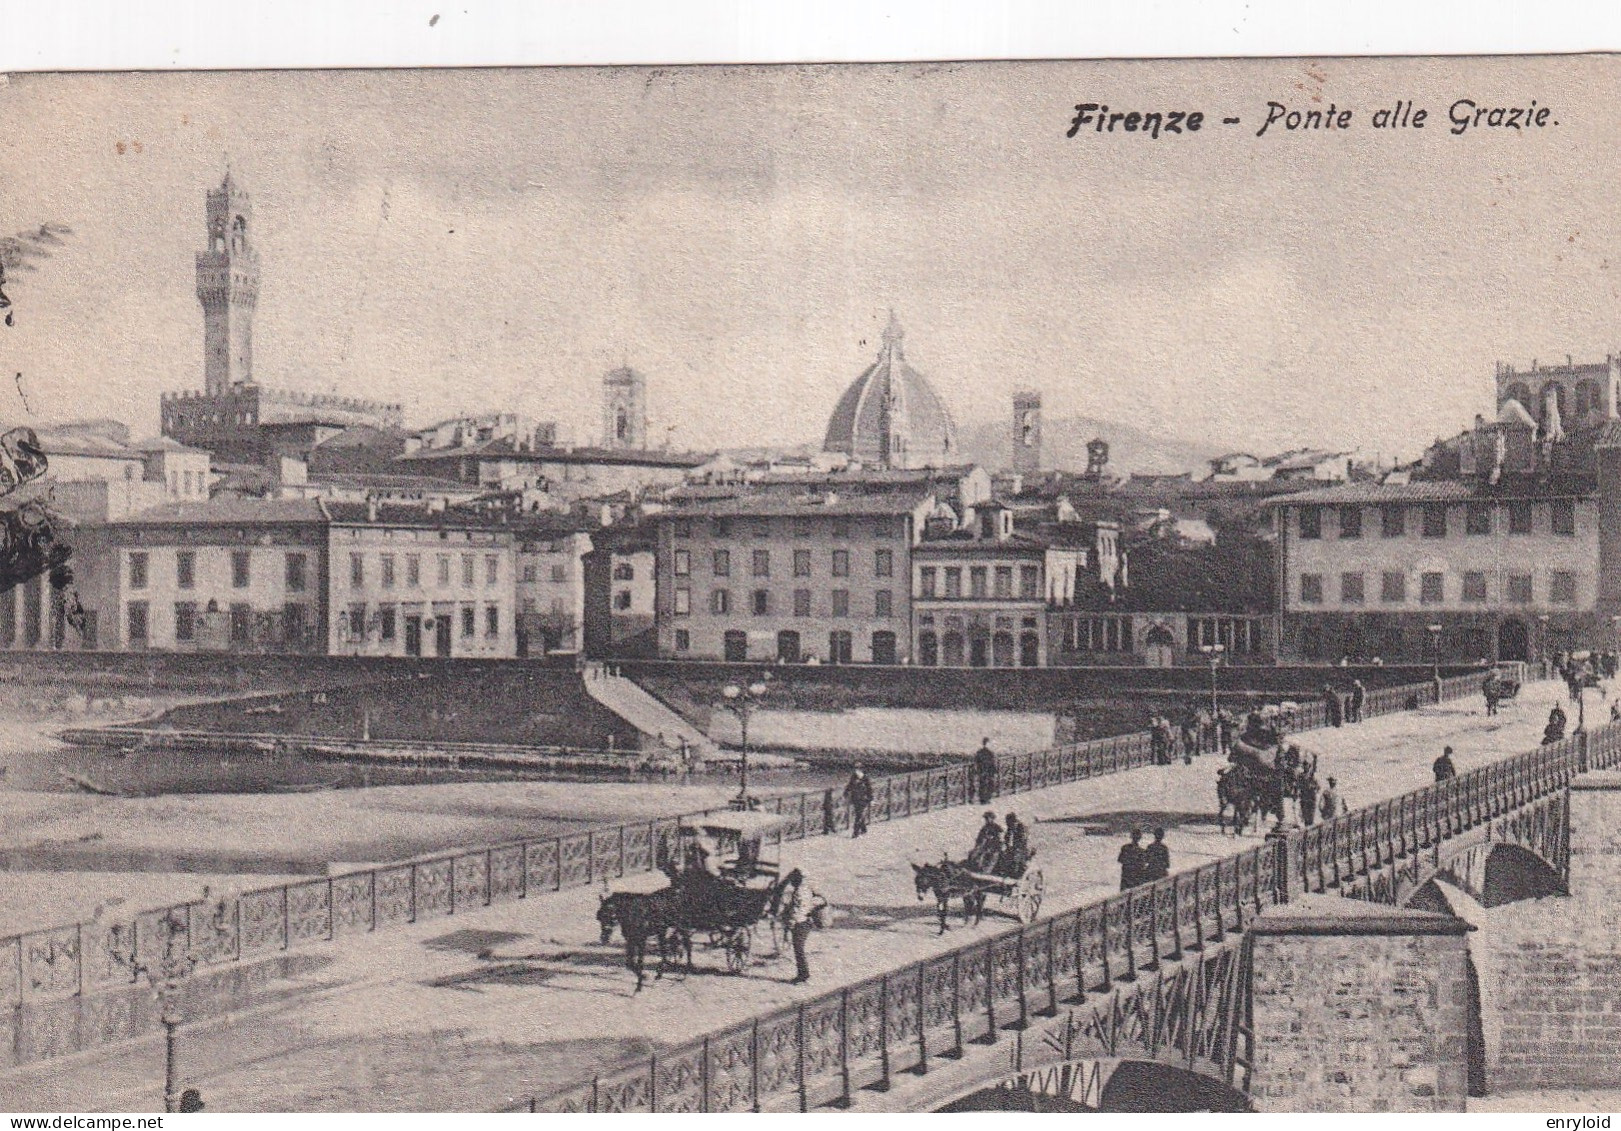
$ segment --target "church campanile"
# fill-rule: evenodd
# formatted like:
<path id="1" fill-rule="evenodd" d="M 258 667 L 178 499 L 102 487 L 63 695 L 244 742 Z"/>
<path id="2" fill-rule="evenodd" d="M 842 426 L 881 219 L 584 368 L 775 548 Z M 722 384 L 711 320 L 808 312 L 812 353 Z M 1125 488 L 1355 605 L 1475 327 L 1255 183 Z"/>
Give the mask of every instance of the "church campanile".
<path id="1" fill-rule="evenodd" d="M 258 254 L 249 241 L 250 201 L 227 171 L 218 189 L 208 191 L 206 201 L 208 248 L 196 255 L 197 294 L 204 311 L 205 390 L 215 396 L 252 381 L 252 322 L 259 286 Z"/>

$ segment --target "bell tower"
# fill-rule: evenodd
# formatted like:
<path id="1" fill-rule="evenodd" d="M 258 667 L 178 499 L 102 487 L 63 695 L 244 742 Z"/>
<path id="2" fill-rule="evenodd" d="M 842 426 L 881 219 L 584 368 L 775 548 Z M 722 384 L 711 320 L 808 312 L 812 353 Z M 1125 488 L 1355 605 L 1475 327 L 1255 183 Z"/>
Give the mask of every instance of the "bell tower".
<path id="1" fill-rule="evenodd" d="M 1039 473 L 1042 463 L 1042 398 L 1040 392 L 1024 391 L 1013 394 L 1012 449 L 1012 469 L 1023 476 L 1033 476 Z"/>
<path id="2" fill-rule="evenodd" d="M 641 374 L 625 365 L 608 373 L 604 379 L 603 410 L 604 417 L 603 446 L 610 449 L 643 449 L 647 447 L 647 419 L 645 378 Z"/>
<path id="3" fill-rule="evenodd" d="M 240 190 L 228 169 L 219 187 L 206 193 L 207 250 L 196 254 L 197 294 L 204 312 L 205 390 L 214 395 L 226 393 L 234 386 L 252 382 L 252 322 L 259 286 L 258 254 L 250 241 L 251 204 L 248 195 Z"/>

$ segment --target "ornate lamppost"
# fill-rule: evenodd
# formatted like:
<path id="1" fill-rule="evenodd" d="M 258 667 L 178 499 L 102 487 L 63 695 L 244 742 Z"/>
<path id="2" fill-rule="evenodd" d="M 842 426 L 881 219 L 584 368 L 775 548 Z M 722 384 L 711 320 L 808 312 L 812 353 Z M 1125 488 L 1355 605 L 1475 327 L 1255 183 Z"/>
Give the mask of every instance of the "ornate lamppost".
<path id="1" fill-rule="evenodd" d="M 1432 678 L 1435 683 L 1437 691 L 1437 702 L 1439 702 L 1441 680 L 1440 671 L 1441 645 L 1441 636 L 1443 629 L 1442 624 L 1431 624 L 1426 627 L 1431 639 L 1432 657 Z"/>
<path id="2" fill-rule="evenodd" d="M 757 704 L 767 691 L 768 676 L 763 675 L 757 679 L 745 685 L 738 683 L 728 683 L 722 690 L 722 705 L 739 719 L 741 728 L 740 791 L 730 804 L 733 809 L 748 810 L 758 807 L 758 800 L 750 795 L 748 787 L 749 720 Z"/>
<path id="3" fill-rule="evenodd" d="M 1217 686 L 1217 672 L 1226 647 L 1218 642 L 1200 646 L 1200 651 L 1205 654 L 1210 665 L 1210 682 L 1211 710 L 1213 718 L 1219 712 Z"/>
<path id="4" fill-rule="evenodd" d="M 180 1001 L 185 982 L 194 969 L 197 959 L 182 946 L 177 953 L 176 941 L 187 937 L 188 929 L 167 915 L 163 920 L 164 937 L 162 952 L 154 964 L 137 963 L 132 968 L 133 979 L 145 978 L 155 991 L 161 1010 L 160 1019 L 165 1031 L 165 1072 L 164 1093 L 165 1111 L 171 1113 L 179 1111 L 177 1048 L 177 1031 L 184 1018 L 180 1010 Z"/>
<path id="5" fill-rule="evenodd" d="M 1539 624 L 1539 646 L 1540 656 L 1545 678 L 1551 677 L 1552 670 L 1549 658 L 1549 622 L 1550 618 L 1548 614 L 1540 614 L 1536 617 Z"/>

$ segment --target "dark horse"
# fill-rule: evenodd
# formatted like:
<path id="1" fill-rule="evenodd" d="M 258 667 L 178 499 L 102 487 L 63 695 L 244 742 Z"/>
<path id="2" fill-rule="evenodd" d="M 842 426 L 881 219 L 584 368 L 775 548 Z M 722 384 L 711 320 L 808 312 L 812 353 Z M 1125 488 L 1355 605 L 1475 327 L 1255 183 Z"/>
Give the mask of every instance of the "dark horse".
<path id="1" fill-rule="evenodd" d="M 937 902 L 939 933 L 943 934 L 947 929 L 947 915 L 949 899 L 961 898 L 963 902 L 963 914 L 965 925 L 971 918 L 973 925 L 978 925 L 982 918 L 986 902 L 986 894 L 978 881 L 974 880 L 967 866 L 947 859 L 938 864 L 912 865 L 918 901 L 932 892 Z"/>
<path id="2" fill-rule="evenodd" d="M 678 928 L 684 899 L 680 887 L 671 886 L 648 894 L 618 893 L 602 899 L 596 914 L 604 944 L 609 940 L 615 925 L 621 930 L 625 942 L 626 966 L 636 977 L 636 993 L 643 989 L 645 960 L 648 940 L 655 939 L 659 945 L 660 963 L 656 978 L 661 977 L 668 960 L 670 935 Z"/>

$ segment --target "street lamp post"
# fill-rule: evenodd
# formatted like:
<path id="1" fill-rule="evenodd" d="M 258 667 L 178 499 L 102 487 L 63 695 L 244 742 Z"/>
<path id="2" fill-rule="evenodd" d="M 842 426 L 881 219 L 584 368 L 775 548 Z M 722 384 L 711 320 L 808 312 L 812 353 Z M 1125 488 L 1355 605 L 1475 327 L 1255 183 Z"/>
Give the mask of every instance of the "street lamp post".
<path id="1" fill-rule="evenodd" d="M 1437 688 L 1437 698 L 1439 702 L 1440 675 L 1441 641 L 1443 626 L 1439 624 L 1431 624 L 1426 627 L 1431 637 L 1432 651 L 1432 676 Z"/>
<path id="2" fill-rule="evenodd" d="M 740 791 L 731 803 L 733 808 L 741 810 L 751 810 L 759 804 L 748 792 L 749 719 L 758 702 L 767 691 L 766 675 L 748 684 L 729 683 L 722 690 L 724 706 L 739 718 L 741 730 Z"/>
<path id="3" fill-rule="evenodd" d="M 1551 676 L 1551 666 L 1549 662 L 1549 614 L 1541 614 L 1536 617 L 1539 624 L 1539 644 L 1540 656 L 1545 678 Z"/>
<path id="4" fill-rule="evenodd" d="M 1217 690 L 1217 672 L 1225 648 L 1220 642 L 1200 646 L 1200 651 L 1206 655 L 1210 665 L 1210 677 L 1211 709 L 1213 718 L 1219 712 Z"/>
<path id="5" fill-rule="evenodd" d="M 196 958 L 188 953 L 176 953 L 176 940 L 187 935 L 187 929 L 167 916 L 163 921 L 164 929 L 163 951 L 154 965 L 138 964 L 133 967 L 134 979 L 144 977 L 153 988 L 159 1001 L 161 1013 L 160 1019 L 165 1031 L 165 1074 L 164 1093 L 165 1111 L 171 1113 L 179 1111 L 177 1048 L 177 1031 L 184 1018 L 180 1010 L 180 1000 L 185 980 L 195 967 Z"/>

